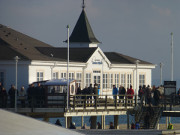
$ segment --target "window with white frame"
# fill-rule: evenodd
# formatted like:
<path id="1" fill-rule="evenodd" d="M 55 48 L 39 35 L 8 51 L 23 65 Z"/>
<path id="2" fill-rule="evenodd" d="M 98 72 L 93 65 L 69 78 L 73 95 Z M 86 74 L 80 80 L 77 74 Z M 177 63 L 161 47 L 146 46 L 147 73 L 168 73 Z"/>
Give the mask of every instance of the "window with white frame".
<path id="1" fill-rule="evenodd" d="M 43 81 L 44 73 L 42 71 L 38 71 L 37 74 L 37 81 Z"/>
<path id="2" fill-rule="evenodd" d="M 74 73 L 69 73 L 69 79 L 74 79 Z"/>
<path id="3" fill-rule="evenodd" d="M 86 73 L 86 85 L 88 88 L 91 83 L 91 73 Z"/>
<path id="4" fill-rule="evenodd" d="M 80 86 L 81 88 L 81 78 L 82 74 L 80 73 L 76 73 L 76 81 L 79 87 Z"/>
<path id="5" fill-rule="evenodd" d="M 109 88 L 112 89 L 113 87 L 113 74 L 109 74 Z"/>
<path id="6" fill-rule="evenodd" d="M 58 79 L 58 72 L 53 72 L 53 79 Z"/>
<path id="7" fill-rule="evenodd" d="M 131 74 L 127 74 L 127 88 L 130 88 L 130 85 L 132 85 L 132 75 Z"/>
<path id="8" fill-rule="evenodd" d="M 126 74 L 124 73 L 122 74 L 121 75 L 121 86 L 125 87 L 126 83 Z"/>
<path id="9" fill-rule="evenodd" d="M 62 78 L 66 79 L 66 73 L 64 72 L 62 73 L 61 74 L 61 78 L 64 79 Z"/>
<path id="10" fill-rule="evenodd" d="M 145 85 L 145 75 L 143 74 L 139 74 L 139 86 L 141 86 Z"/>
<path id="11" fill-rule="evenodd" d="M 115 83 L 115 85 L 118 89 L 119 85 L 119 74 L 116 74 L 114 75 L 115 79 L 114 77 Z"/>
<path id="12" fill-rule="evenodd" d="M 4 85 L 5 82 L 5 73 L 0 71 L 0 81 L 3 87 L 5 84 Z"/>
<path id="13" fill-rule="evenodd" d="M 106 89 L 107 89 L 107 87 L 108 81 L 107 83 L 108 78 L 108 74 L 104 73 L 106 74 L 103 74 L 103 88 Z"/>

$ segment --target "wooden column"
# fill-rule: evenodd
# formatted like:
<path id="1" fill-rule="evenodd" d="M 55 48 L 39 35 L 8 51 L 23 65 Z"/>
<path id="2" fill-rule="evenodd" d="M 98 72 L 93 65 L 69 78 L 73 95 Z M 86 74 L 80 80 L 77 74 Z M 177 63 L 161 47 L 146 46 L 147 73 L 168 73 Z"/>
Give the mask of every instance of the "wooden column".
<path id="1" fill-rule="evenodd" d="M 129 112 L 127 110 L 127 129 L 131 128 L 129 126 Z"/>
<path id="2" fill-rule="evenodd" d="M 71 121 L 72 123 L 72 117 L 65 117 L 65 122 L 66 128 L 69 128 L 70 126 Z"/>
<path id="3" fill-rule="evenodd" d="M 119 126 L 118 121 L 118 117 L 119 119 L 118 115 L 114 115 L 114 125 L 115 129 L 119 129 L 119 127 L 118 124 Z"/>
<path id="4" fill-rule="evenodd" d="M 84 125 L 84 116 L 81 116 L 81 127 L 85 126 Z"/>
<path id="5" fill-rule="evenodd" d="M 102 115 L 101 117 L 101 121 L 102 129 L 105 129 L 106 128 L 105 125 L 106 127 L 105 122 L 105 115 Z"/>

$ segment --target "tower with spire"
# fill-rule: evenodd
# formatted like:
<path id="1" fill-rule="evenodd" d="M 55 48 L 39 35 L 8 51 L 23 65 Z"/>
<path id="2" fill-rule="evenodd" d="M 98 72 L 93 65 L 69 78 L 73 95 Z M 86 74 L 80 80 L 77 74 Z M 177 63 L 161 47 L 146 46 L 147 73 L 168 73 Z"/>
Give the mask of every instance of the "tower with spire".
<path id="1" fill-rule="evenodd" d="M 88 20 L 85 10 L 85 5 L 84 0 L 83 0 L 82 9 L 82 11 L 76 24 L 69 39 L 70 43 L 70 47 L 73 48 L 85 48 L 98 47 L 99 42 L 100 43 L 95 36 Z"/>

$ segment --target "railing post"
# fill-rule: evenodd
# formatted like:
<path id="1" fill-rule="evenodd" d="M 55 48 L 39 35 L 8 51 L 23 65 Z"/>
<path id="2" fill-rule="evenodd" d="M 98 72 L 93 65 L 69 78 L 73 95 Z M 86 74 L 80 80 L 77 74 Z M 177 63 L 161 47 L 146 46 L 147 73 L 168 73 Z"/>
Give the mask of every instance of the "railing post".
<path id="1" fill-rule="evenodd" d="M 66 95 L 64 95 L 64 111 L 65 113 L 65 109 L 67 105 L 65 104 L 67 104 L 66 100 L 66 98 L 67 100 Z"/>
<path id="2" fill-rule="evenodd" d="M 107 94 L 105 97 L 105 108 L 107 111 Z"/>
<path id="3" fill-rule="evenodd" d="M 97 109 L 97 95 L 95 95 L 95 109 Z"/>
<path id="4" fill-rule="evenodd" d="M 115 109 L 117 109 L 117 94 L 115 97 Z"/>
<path id="5" fill-rule="evenodd" d="M 86 108 L 87 96 L 86 94 L 85 96 L 84 107 L 85 108 Z"/>
<path id="6" fill-rule="evenodd" d="M 75 106 L 76 102 L 76 96 L 74 94 L 73 99 L 73 106 L 74 110 L 75 108 L 76 104 Z"/>
<path id="7" fill-rule="evenodd" d="M 125 107 L 127 107 L 127 93 L 125 96 Z"/>

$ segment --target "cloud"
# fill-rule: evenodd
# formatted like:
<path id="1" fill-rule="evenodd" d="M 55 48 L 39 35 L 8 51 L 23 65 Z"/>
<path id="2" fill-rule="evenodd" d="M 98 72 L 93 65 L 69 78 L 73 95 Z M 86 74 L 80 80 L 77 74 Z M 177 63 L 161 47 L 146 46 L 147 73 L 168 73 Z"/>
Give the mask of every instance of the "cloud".
<path id="1" fill-rule="evenodd" d="M 171 10 L 167 8 L 165 8 L 159 7 L 153 4 L 152 7 L 152 9 L 158 13 L 159 15 L 166 16 L 170 16 L 171 14 Z"/>

